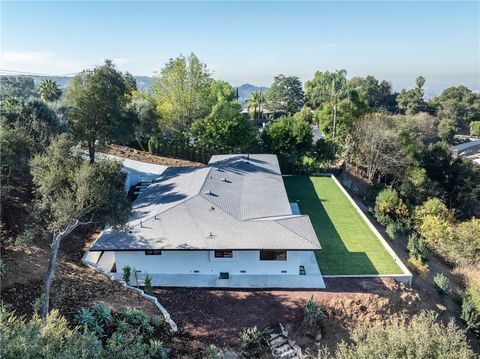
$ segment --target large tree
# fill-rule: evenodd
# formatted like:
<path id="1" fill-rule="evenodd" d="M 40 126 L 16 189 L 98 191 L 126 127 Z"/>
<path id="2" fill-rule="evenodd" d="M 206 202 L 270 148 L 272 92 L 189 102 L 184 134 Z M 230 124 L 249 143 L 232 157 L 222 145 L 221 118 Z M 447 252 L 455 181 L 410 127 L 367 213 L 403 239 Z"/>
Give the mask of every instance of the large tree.
<path id="1" fill-rule="evenodd" d="M 355 161 L 366 169 L 367 178 L 372 182 L 376 179 L 388 175 L 399 180 L 407 165 L 411 162 L 406 150 L 401 146 L 399 135 L 392 120 L 384 114 L 380 113 L 374 113 L 364 117 L 357 122 L 353 131 L 354 151 L 354 157 Z"/>
<path id="2" fill-rule="evenodd" d="M 426 81 L 424 77 L 420 76 L 416 80 L 416 86 L 408 91 L 404 89 L 398 94 L 397 99 L 398 108 L 404 113 L 410 115 L 415 114 L 421 112 L 425 112 L 429 113 L 433 111 L 432 107 L 427 104 L 424 99 L 424 92 L 423 87 Z"/>
<path id="3" fill-rule="evenodd" d="M 337 108 L 339 101 L 346 98 L 348 95 L 346 75 L 347 71 L 342 69 L 334 72 L 321 72 L 317 71 L 315 74 L 313 79 L 305 83 L 305 92 L 308 104 L 317 109 L 326 103 L 330 103 L 332 107 L 332 136 L 334 139 L 336 135 L 337 119 Z"/>
<path id="4" fill-rule="evenodd" d="M 97 142 L 120 141 L 125 139 L 133 134 L 131 112 L 125 111 L 132 89 L 131 76 L 123 74 L 116 69 L 112 61 L 106 60 L 104 65 L 97 67 L 92 71 L 85 71 L 74 78 L 67 92 L 67 103 L 72 106 L 69 117 L 70 129 L 76 139 L 87 144 L 91 163 L 95 163 L 95 151 Z"/>
<path id="5" fill-rule="evenodd" d="M 249 152 L 256 139 L 256 132 L 251 121 L 247 121 L 241 113 L 241 107 L 238 102 L 224 101 L 214 106 L 211 113 L 204 119 L 194 122 L 193 127 L 193 132 L 197 139 L 200 145 L 213 150 L 221 152 L 231 152 L 236 149 L 238 149 L 243 152 Z"/>
<path id="6" fill-rule="evenodd" d="M 187 57 L 181 55 L 175 59 L 171 59 L 153 80 L 152 85 L 153 94 L 157 103 L 157 107 L 166 125 L 174 129 L 183 130 L 188 130 L 193 121 L 204 117 L 209 113 L 211 108 L 210 97 L 211 90 L 210 86 L 212 81 L 210 73 L 205 65 L 193 54 Z"/>
<path id="7" fill-rule="evenodd" d="M 374 76 L 369 75 L 364 78 L 362 77 L 354 77 L 348 81 L 348 86 L 365 96 L 370 111 L 373 112 L 386 111 L 394 113 L 397 112 L 396 93 L 393 93 L 391 83 L 385 80 L 381 81 L 377 80 Z"/>
<path id="8" fill-rule="evenodd" d="M 46 224 L 45 230 L 51 235 L 52 239 L 50 259 L 43 286 L 41 317 L 45 318 L 48 313 L 50 291 L 56 268 L 58 253 L 61 241 L 79 226 L 90 224 L 103 225 L 108 224 L 114 226 L 124 224 L 130 212 L 130 204 L 125 195 L 120 163 L 106 160 L 102 160 L 95 164 L 90 164 L 80 156 L 73 153 L 72 148 L 73 144 L 65 134 L 56 138 L 45 152 L 34 157 L 30 164 L 36 196 L 34 202 L 35 218 L 39 220 L 39 225 Z"/>
<path id="9" fill-rule="evenodd" d="M 460 86 L 456 87 L 451 87 L 444 90 L 441 95 L 434 98 L 428 101 L 437 108 L 437 115 L 441 117 L 447 117 L 453 119 L 458 124 L 467 127 L 470 122 L 480 120 L 480 94 L 472 92 L 472 91 L 464 86 Z"/>
<path id="10" fill-rule="evenodd" d="M 59 99 L 61 97 L 62 93 L 56 81 L 49 79 L 44 79 L 39 86 L 38 91 L 43 101 L 50 102 L 55 101 Z"/>
<path id="11" fill-rule="evenodd" d="M 277 112 L 290 115 L 300 110 L 304 103 L 304 93 L 302 88 L 302 84 L 299 78 L 295 76 L 286 76 L 282 74 L 274 77 L 274 82 L 268 90 L 265 95 L 268 109 Z"/>
<path id="12" fill-rule="evenodd" d="M 292 163 L 296 162 L 299 158 L 307 153 L 312 148 L 312 129 L 309 123 L 292 117 L 282 117 L 268 125 L 262 133 L 262 137 L 264 144 L 266 150 L 278 155 L 282 158 Z"/>
<path id="13" fill-rule="evenodd" d="M 35 86 L 33 78 L 25 76 L 0 76 L 0 101 L 11 97 L 15 98 L 19 100 L 25 100 L 31 97 L 38 97 L 38 94 L 35 90 Z"/>

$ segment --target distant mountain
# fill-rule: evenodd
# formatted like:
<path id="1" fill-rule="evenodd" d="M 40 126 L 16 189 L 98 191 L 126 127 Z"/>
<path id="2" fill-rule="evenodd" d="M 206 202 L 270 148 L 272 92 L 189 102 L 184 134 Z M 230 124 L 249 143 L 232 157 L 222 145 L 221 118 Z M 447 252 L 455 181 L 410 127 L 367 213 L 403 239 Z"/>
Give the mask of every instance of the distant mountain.
<path id="1" fill-rule="evenodd" d="M 242 106 L 246 105 L 246 100 L 251 97 L 250 96 L 252 92 L 259 91 L 263 93 L 264 93 L 269 89 L 266 87 L 261 87 L 250 84 L 244 84 L 236 88 L 238 89 L 239 100 L 242 105 Z"/>
<path id="2" fill-rule="evenodd" d="M 20 76 L 24 76 L 33 78 L 35 85 L 37 86 L 45 79 L 49 79 L 53 80 L 57 82 L 62 91 L 66 90 L 70 84 L 73 78 L 72 76 L 52 76 L 24 75 L 18 75 Z M 144 76 L 134 76 L 137 83 L 137 87 L 139 91 L 146 92 L 150 91 L 152 79 L 152 77 Z M 1 77 L 6 75 L 0 75 Z"/>
<path id="3" fill-rule="evenodd" d="M 264 93 L 267 91 L 267 87 L 256 86 L 251 84 L 244 84 L 236 88 L 238 89 L 239 100 L 243 107 L 246 105 L 246 101 L 250 96 L 252 92 L 257 91 Z M 44 79 L 50 79 L 56 81 L 59 85 L 62 91 L 66 90 L 70 84 L 73 78 L 72 76 L 49 76 L 27 75 L 33 79 L 37 87 Z M 142 92 L 148 92 L 151 90 L 151 86 L 153 78 L 149 76 L 134 76 L 136 80 L 138 90 Z M 21 76 L 28 76 L 26 75 L 18 75 Z M 1 76 L 8 76 L 6 75 L 0 75 Z"/>

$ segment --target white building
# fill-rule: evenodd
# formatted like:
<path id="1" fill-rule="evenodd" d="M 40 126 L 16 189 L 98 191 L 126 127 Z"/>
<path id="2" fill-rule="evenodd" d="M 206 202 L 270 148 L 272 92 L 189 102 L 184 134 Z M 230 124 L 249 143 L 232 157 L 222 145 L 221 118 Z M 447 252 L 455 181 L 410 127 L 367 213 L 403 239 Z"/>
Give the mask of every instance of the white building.
<path id="1" fill-rule="evenodd" d="M 212 157 L 208 166 L 167 168 L 135 201 L 127 230 L 117 231 L 110 228 L 104 231 L 90 249 L 86 259 L 121 277 L 123 267 L 128 266 L 136 270 L 142 279 L 147 273 L 152 277 L 154 286 L 182 286 L 205 287 L 254 288 L 324 288 L 324 283 L 313 251 L 320 250 L 320 245 L 308 216 L 293 213 L 283 182 L 276 155 L 220 155 Z"/>

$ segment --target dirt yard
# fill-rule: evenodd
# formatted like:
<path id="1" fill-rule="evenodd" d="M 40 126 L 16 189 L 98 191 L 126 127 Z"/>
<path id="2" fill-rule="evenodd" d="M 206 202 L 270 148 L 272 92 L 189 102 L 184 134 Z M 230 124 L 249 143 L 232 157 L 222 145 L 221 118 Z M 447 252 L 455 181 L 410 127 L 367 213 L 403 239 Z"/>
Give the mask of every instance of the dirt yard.
<path id="1" fill-rule="evenodd" d="M 303 308 L 312 296 L 326 309 L 327 317 L 324 323 L 322 343 L 332 348 L 342 340 L 348 341 L 350 330 L 358 324 L 386 323 L 396 315 L 403 314 L 410 316 L 417 314 L 424 310 L 432 310 L 438 313 L 440 319 L 447 322 L 454 316 L 442 303 L 442 299 L 438 296 L 426 297 L 391 280 L 363 279 L 329 279 L 325 280 L 328 289 L 324 291 L 264 291 L 189 289 L 184 288 L 164 289 L 156 289 L 155 294 L 181 328 L 180 334 L 175 337 L 174 342 L 179 358 L 201 357 L 201 349 L 212 343 L 223 348 L 235 348 L 238 344 L 239 332 L 245 327 L 257 326 L 261 328 L 275 326 L 280 322 L 290 330 L 290 337 L 305 349 L 315 350 L 316 346 L 313 340 L 306 337 L 302 326 Z"/>
<path id="2" fill-rule="evenodd" d="M 97 303 L 105 303 L 115 310 L 120 310 L 130 307 L 141 309 L 150 315 L 157 315 L 160 311 L 151 303 L 141 298 L 118 283 L 112 281 L 105 276 L 85 266 L 81 262 L 83 252 L 86 247 L 85 238 L 90 238 L 89 242 L 96 237 L 91 236 L 92 230 L 87 229 L 79 230 L 62 241 L 57 270 L 52 291 L 51 308 L 56 308 L 71 321 L 79 308 Z M 1 298 L 4 304 L 9 305 L 20 315 L 31 316 L 41 294 L 41 288 L 49 258 L 49 247 L 48 240 L 44 242 L 2 251 L 2 259 L 6 261 L 7 271 L 1 282 Z"/>
<path id="3" fill-rule="evenodd" d="M 205 166 L 202 163 L 185 160 L 159 156 L 150 154 L 149 152 L 142 151 L 127 147 L 115 145 L 109 145 L 98 149 L 99 152 L 105 153 L 116 156 L 149 163 L 167 166 L 177 167 L 188 166 Z"/>

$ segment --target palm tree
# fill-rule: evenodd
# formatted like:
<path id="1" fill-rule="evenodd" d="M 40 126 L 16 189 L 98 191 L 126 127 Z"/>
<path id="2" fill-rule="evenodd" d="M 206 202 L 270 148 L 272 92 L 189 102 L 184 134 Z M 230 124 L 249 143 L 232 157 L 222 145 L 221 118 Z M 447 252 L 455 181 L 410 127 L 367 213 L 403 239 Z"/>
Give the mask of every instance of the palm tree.
<path id="1" fill-rule="evenodd" d="M 39 86 L 39 87 L 38 91 L 42 99 L 43 100 L 47 102 L 51 102 L 59 99 L 62 93 L 56 81 L 48 79 L 44 79 Z"/>
<path id="2" fill-rule="evenodd" d="M 265 103 L 265 97 L 263 93 L 259 91 L 253 91 L 249 99 L 247 99 L 249 112 L 253 107 L 253 116 L 254 120 L 257 116 L 257 113 L 260 114 L 260 118 L 262 118 L 263 111 L 263 107 Z"/>

